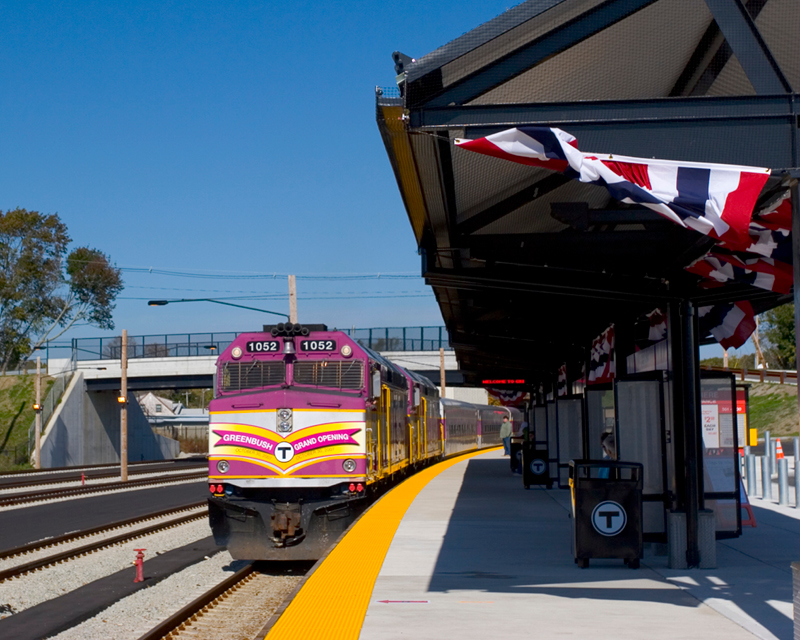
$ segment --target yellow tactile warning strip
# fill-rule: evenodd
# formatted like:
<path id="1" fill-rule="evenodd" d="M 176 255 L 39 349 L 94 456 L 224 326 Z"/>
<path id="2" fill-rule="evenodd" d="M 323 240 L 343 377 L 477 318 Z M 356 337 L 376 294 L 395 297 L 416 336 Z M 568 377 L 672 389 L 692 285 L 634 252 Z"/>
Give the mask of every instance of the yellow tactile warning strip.
<path id="1" fill-rule="evenodd" d="M 434 465 L 410 477 L 381 498 L 358 520 L 308 579 L 266 636 L 266 640 L 358 640 L 375 582 L 394 535 L 407 510 L 420 491 L 435 477 L 450 467 L 470 457 L 494 450 L 494 448 L 467 453 Z"/>

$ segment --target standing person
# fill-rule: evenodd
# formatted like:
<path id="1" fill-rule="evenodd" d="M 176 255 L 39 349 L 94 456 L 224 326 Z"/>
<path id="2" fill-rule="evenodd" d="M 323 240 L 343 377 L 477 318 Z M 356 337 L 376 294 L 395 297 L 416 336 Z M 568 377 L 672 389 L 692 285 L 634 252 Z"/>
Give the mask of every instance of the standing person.
<path id="1" fill-rule="evenodd" d="M 509 457 L 510 453 L 510 442 L 512 434 L 512 425 L 509 419 L 508 415 L 504 415 L 502 420 L 503 420 L 500 430 L 500 437 L 502 438 L 504 449 L 504 455 Z"/>
<path id="2" fill-rule="evenodd" d="M 615 436 L 612 431 L 604 431 L 601 435 L 602 458 L 614 461 L 616 460 L 616 447 Z M 602 468 L 598 470 L 598 477 L 606 479 L 610 477 L 609 468 Z"/>

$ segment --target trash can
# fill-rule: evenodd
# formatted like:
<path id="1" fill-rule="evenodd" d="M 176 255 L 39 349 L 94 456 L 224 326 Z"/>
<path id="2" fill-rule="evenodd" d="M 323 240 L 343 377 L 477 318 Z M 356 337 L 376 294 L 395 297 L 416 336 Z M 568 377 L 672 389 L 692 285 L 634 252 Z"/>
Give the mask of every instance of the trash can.
<path id="1" fill-rule="evenodd" d="M 510 467 L 512 472 L 516 474 L 522 474 L 522 451 L 523 439 L 520 437 L 512 436 L 510 444 Z"/>
<path id="2" fill-rule="evenodd" d="M 588 567 L 590 558 L 622 558 L 629 567 L 638 569 L 642 551 L 642 497 L 643 469 L 640 463 L 615 462 L 608 460 L 574 460 L 569 462 L 569 479 L 573 510 L 575 562 L 582 568 Z"/>
<path id="3" fill-rule="evenodd" d="M 522 477 L 525 489 L 529 489 L 531 485 L 550 485 L 548 458 L 548 448 L 537 448 L 537 444 L 531 441 L 527 441 L 523 443 Z"/>

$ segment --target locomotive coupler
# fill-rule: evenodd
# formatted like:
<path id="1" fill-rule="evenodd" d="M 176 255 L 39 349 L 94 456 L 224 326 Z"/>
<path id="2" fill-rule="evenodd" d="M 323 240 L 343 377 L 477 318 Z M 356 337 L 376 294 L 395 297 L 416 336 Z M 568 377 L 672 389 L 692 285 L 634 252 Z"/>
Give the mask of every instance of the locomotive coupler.
<path id="1" fill-rule="evenodd" d="M 301 526 L 301 504 L 295 504 L 288 503 L 284 504 L 273 504 L 273 511 L 270 518 L 273 535 L 272 539 L 276 546 L 288 546 L 299 543 L 305 538 L 305 534 Z"/>

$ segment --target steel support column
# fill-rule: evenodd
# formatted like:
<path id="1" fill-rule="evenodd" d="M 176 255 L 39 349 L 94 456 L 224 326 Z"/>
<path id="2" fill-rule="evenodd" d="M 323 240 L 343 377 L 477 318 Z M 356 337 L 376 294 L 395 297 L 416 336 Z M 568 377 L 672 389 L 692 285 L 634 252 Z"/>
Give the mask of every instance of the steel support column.
<path id="1" fill-rule="evenodd" d="M 687 564 L 691 567 L 699 566 L 699 538 L 698 515 L 703 506 L 702 493 L 702 475 L 700 415 L 700 382 L 697 331 L 697 319 L 695 307 L 689 300 L 670 304 L 670 344 L 672 360 L 673 390 L 673 404 L 675 420 L 675 469 L 685 469 L 684 475 L 678 474 L 678 508 L 684 510 L 686 515 Z"/>
<path id="2" fill-rule="evenodd" d="M 797 178 L 793 178 L 791 184 L 792 216 L 792 247 L 794 283 L 800 283 L 800 189 Z M 795 324 L 795 334 L 796 354 L 800 354 L 800 286 L 794 286 L 793 290 L 794 300 Z M 800 394 L 798 394 L 798 422 L 800 422 Z"/>

